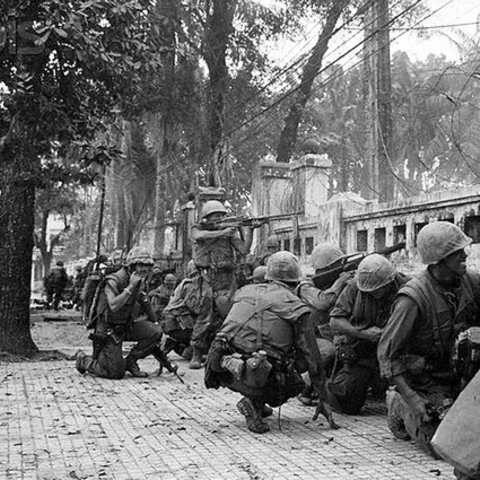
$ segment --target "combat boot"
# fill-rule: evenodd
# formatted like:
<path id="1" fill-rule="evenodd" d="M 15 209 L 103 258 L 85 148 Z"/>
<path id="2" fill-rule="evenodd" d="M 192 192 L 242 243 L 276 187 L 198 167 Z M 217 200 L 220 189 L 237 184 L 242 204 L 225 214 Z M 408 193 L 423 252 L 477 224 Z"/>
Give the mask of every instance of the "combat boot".
<path id="1" fill-rule="evenodd" d="M 142 378 L 148 377 L 148 375 L 146 372 L 142 372 L 139 367 L 136 359 L 130 354 L 126 357 L 126 371 L 128 371 L 133 377 Z"/>
<path id="2" fill-rule="evenodd" d="M 193 356 L 190 363 L 189 368 L 192 369 L 200 369 L 202 366 L 202 353 L 198 348 L 194 347 L 193 350 Z"/>
<path id="3" fill-rule="evenodd" d="M 237 408 L 240 413 L 245 416 L 247 427 L 252 432 L 261 434 L 269 431 L 270 429 L 269 425 L 262 421 L 262 413 L 261 408 L 256 408 L 253 402 L 250 398 L 244 397 L 237 404 Z"/>
<path id="4" fill-rule="evenodd" d="M 76 368 L 79 373 L 83 375 L 86 373 L 91 362 L 89 361 L 88 357 L 83 350 L 78 350 L 75 355 L 76 364 Z"/>

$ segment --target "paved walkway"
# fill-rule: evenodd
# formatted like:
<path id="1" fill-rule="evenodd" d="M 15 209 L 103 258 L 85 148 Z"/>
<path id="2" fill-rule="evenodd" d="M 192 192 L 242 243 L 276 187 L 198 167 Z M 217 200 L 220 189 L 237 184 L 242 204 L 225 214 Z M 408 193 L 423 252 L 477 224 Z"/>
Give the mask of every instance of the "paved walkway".
<path id="1" fill-rule="evenodd" d="M 367 480 L 453 480 L 452 468 L 442 461 L 433 460 L 410 443 L 393 439 L 387 429 L 381 406 L 369 406 L 361 416 L 351 417 L 337 414 L 336 418 L 342 429 L 334 431 L 329 430 L 325 421 L 312 422 L 313 409 L 302 406 L 295 398 L 282 407 L 280 419 L 276 408 L 274 417 L 269 419 L 272 431 L 263 435 L 256 435 L 245 429 L 244 420 L 234 407 L 240 396 L 226 390 L 206 390 L 203 385 L 203 371 L 189 371 L 187 362 L 173 355 L 184 376 L 185 386 L 170 374 L 142 379 L 105 380 L 81 375 L 75 370 L 73 361 L 0 363 L 0 479 L 13 480 L 27 479 L 58 480 L 79 479 L 132 480 L 155 479 L 229 479 L 262 480 L 266 479 Z M 142 369 L 152 372 L 156 369 L 156 362 L 147 359 L 141 362 Z"/>

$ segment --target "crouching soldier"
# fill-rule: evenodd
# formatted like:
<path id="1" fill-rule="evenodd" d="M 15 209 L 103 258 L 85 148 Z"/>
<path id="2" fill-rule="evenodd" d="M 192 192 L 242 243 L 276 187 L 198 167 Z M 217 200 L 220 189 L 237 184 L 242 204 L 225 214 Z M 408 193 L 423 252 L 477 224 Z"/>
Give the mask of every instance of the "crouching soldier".
<path id="1" fill-rule="evenodd" d="M 133 377 L 147 377 L 146 373 L 140 370 L 137 361 L 152 354 L 160 361 L 162 354 L 159 345 L 162 335 L 162 329 L 157 323 L 144 290 L 145 280 L 153 263 L 152 259 L 147 250 L 141 247 L 134 247 L 127 256 L 126 265 L 117 272 L 107 276 L 99 293 L 98 303 L 96 307 L 97 316 L 95 326 L 95 331 L 91 336 L 93 343 L 93 357 L 87 356 L 81 349 L 76 356 L 76 368 L 81 374 L 88 373 L 101 377 L 117 379 L 123 378 L 127 370 Z M 124 341 L 137 341 L 126 358 L 123 358 L 122 347 Z"/>
<path id="2" fill-rule="evenodd" d="M 377 357 L 377 347 L 379 338 L 388 319 L 398 290 L 409 278 L 396 271 L 392 263 L 380 254 L 372 254 L 365 257 L 359 264 L 356 277 L 344 288 L 330 314 L 330 326 L 341 338 L 336 338 L 337 354 L 341 367 L 328 384 L 329 399 L 334 407 L 347 414 L 358 414 L 365 403 L 369 387 L 375 388 L 383 396 L 386 389 L 386 383 L 381 381 Z"/>
<path id="3" fill-rule="evenodd" d="M 186 358 L 190 355 L 185 351 L 192 349 L 190 345 L 192 334 L 196 320 L 202 311 L 202 281 L 200 273 L 191 259 L 186 266 L 186 278 L 180 282 L 164 311 L 163 330 L 166 335 L 165 348 L 166 353 L 172 350 Z"/>
<path id="4" fill-rule="evenodd" d="M 431 440 L 448 406 L 455 400 L 464 383 L 461 378 L 467 373 L 456 367 L 456 359 L 452 357 L 456 338 L 464 331 L 480 324 L 479 298 L 480 278 L 478 273 L 466 269 L 467 254 L 465 250 L 473 241 L 460 228 L 448 222 L 438 221 L 424 226 L 418 234 L 417 243 L 421 260 L 428 267 L 400 289 L 391 315 L 381 336 L 378 348 L 378 356 L 382 372 L 396 387 L 387 393 L 388 425 L 394 436 L 406 440 L 411 439 L 428 452 L 435 455 L 431 445 Z M 457 478 L 467 478 L 459 474 Z"/>
<path id="5" fill-rule="evenodd" d="M 314 419 L 321 413 L 327 418 L 332 429 L 337 427 L 333 419 L 330 407 L 326 401 L 325 378 L 308 306 L 301 301 L 293 292 L 302 276 L 297 258 L 292 253 L 281 251 L 272 255 L 267 266 L 266 283 L 246 285 L 236 293 L 232 307 L 209 351 L 205 375 L 205 385 L 209 388 L 225 387 L 238 392 L 244 396 L 237 404 L 238 411 L 245 416 L 248 429 L 256 434 L 269 431 L 269 425 L 262 420 L 273 413 L 271 407 L 278 407 L 301 392 L 305 384 L 300 374 L 308 370 L 313 385 L 320 399 Z"/>

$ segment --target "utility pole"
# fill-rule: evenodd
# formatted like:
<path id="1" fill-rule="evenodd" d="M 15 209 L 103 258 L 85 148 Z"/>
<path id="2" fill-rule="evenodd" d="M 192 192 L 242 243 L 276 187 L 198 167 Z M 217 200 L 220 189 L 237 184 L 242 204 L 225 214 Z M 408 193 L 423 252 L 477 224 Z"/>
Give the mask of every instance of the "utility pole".
<path id="1" fill-rule="evenodd" d="M 393 129 L 391 91 L 390 39 L 389 24 L 389 0 L 374 0 L 367 13 L 365 20 L 366 24 L 365 33 L 367 38 L 364 51 L 365 57 L 366 101 L 367 137 L 366 157 L 368 166 L 370 181 L 370 187 L 369 198 L 381 201 L 387 201 L 393 199 L 394 177 L 392 159 L 392 137 Z"/>

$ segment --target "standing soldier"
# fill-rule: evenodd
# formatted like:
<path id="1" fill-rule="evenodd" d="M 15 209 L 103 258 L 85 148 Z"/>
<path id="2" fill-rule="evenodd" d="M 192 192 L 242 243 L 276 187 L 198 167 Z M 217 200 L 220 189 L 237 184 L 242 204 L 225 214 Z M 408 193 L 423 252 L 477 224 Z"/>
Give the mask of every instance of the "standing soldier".
<path id="1" fill-rule="evenodd" d="M 336 427 L 330 408 L 326 402 L 325 379 L 320 356 L 315 340 L 309 309 L 293 292 L 302 277 L 298 260 L 292 253 L 282 251 L 273 254 L 268 263 L 266 277 L 267 283 L 248 284 L 236 293 L 233 305 L 221 329 L 217 334 L 209 352 L 205 375 L 206 388 L 226 387 L 245 396 L 236 404 L 239 412 L 245 416 L 248 429 L 255 433 L 265 433 L 271 428 L 262 419 L 272 414 L 272 407 L 278 407 L 298 394 L 305 385 L 300 374 L 307 370 L 319 398 L 315 420 L 320 412 L 327 418 L 332 429 Z"/>
<path id="2" fill-rule="evenodd" d="M 118 379 L 123 378 L 127 370 L 133 377 L 147 377 L 146 373 L 140 370 L 137 361 L 152 354 L 158 359 L 160 351 L 159 343 L 162 336 L 162 329 L 156 322 L 144 289 L 146 278 L 153 263 L 152 259 L 147 250 L 141 247 L 134 247 L 127 256 L 126 265 L 115 273 L 106 276 L 96 309 L 97 317 L 93 339 L 93 357 L 89 357 L 82 351 L 77 352 L 76 367 L 81 374 L 88 373 L 101 377 Z M 123 359 L 122 348 L 124 341 L 134 341 L 138 342 L 131 350 L 127 357 Z"/>
<path id="3" fill-rule="evenodd" d="M 44 281 L 44 286 L 47 294 L 47 298 L 48 308 L 52 306 L 54 310 L 58 310 L 59 306 L 64 290 L 67 285 L 69 278 L 64 267 L 64 263 L 61 261 L 57 261 L 55 267 L 51 269 L 51 270 L 45 278 Z"/>
<path id="4" fill-rule="evenodd" d="M 201 368 L 202 356 L 207 352 L 215 331 L 226 316 L 230 308 L 232 299 L 237 287 L 235 274 L 237 254 L 245 255 L 249 252 L 252 242 L 253 227 L 245 227 L 245 228 L 222 225 L 222 220 L 226 217 L 227 211 L 224 205 L 220 201 L 212 200 L 205 203 L 201 212 L 201 222 L 192 228 L 193 250 L 193 260 L 195 265 L 199 270 L 207 286 L 202 286 L 204 313 L 198 317 L 192 339 L 193 357 L 189 368 L 196 369 Z"/>
<path id="5" fill-rule="evenodd" d="M 460 379 L 453 367 L 452 354 L 456 337 L 471 326 L 480 325 L 480 276 L 476 273 L 466 269 L 466 248 L 473 241 L 460 228 L 448 222 L 438 221 L 424 226 L 418 234 L 417 244 L 421 259 L 427 268 L 400 289 L 391 315 L 380 339 L 378 350 L 378 356 L 382 373 L 393 382 L 395 388 L 387 393 L 388 425 L 394 436 L 401 439 L 413 439 L 425 450 L 433 454 L 430 443 L 442 417 L 442 411 L 459 395 Z"/>
<path id="6" fill-rule="evenodd" d="M 389 317 L 394 300 L 399 289 L 407 280 L 403 274 L 396 272 L 390 261 L 380 254 L 372 254 L 367 256 L 360 262 L 355 279 L 351 280 L 342 292 L 330 313 L 330 325 L 333 331 L 343 336 L 343 343 L 337 345 L 337 355 L 342 364 L 341 370 L 337 371 L 327 387 L 332 405 L 338 408 L 343 412 L 349 414 L 358 414 L 365 403 L 369 386 L 380 383 L 380 378 L 377 357 L 377 344 L 384 327 Z"/>

